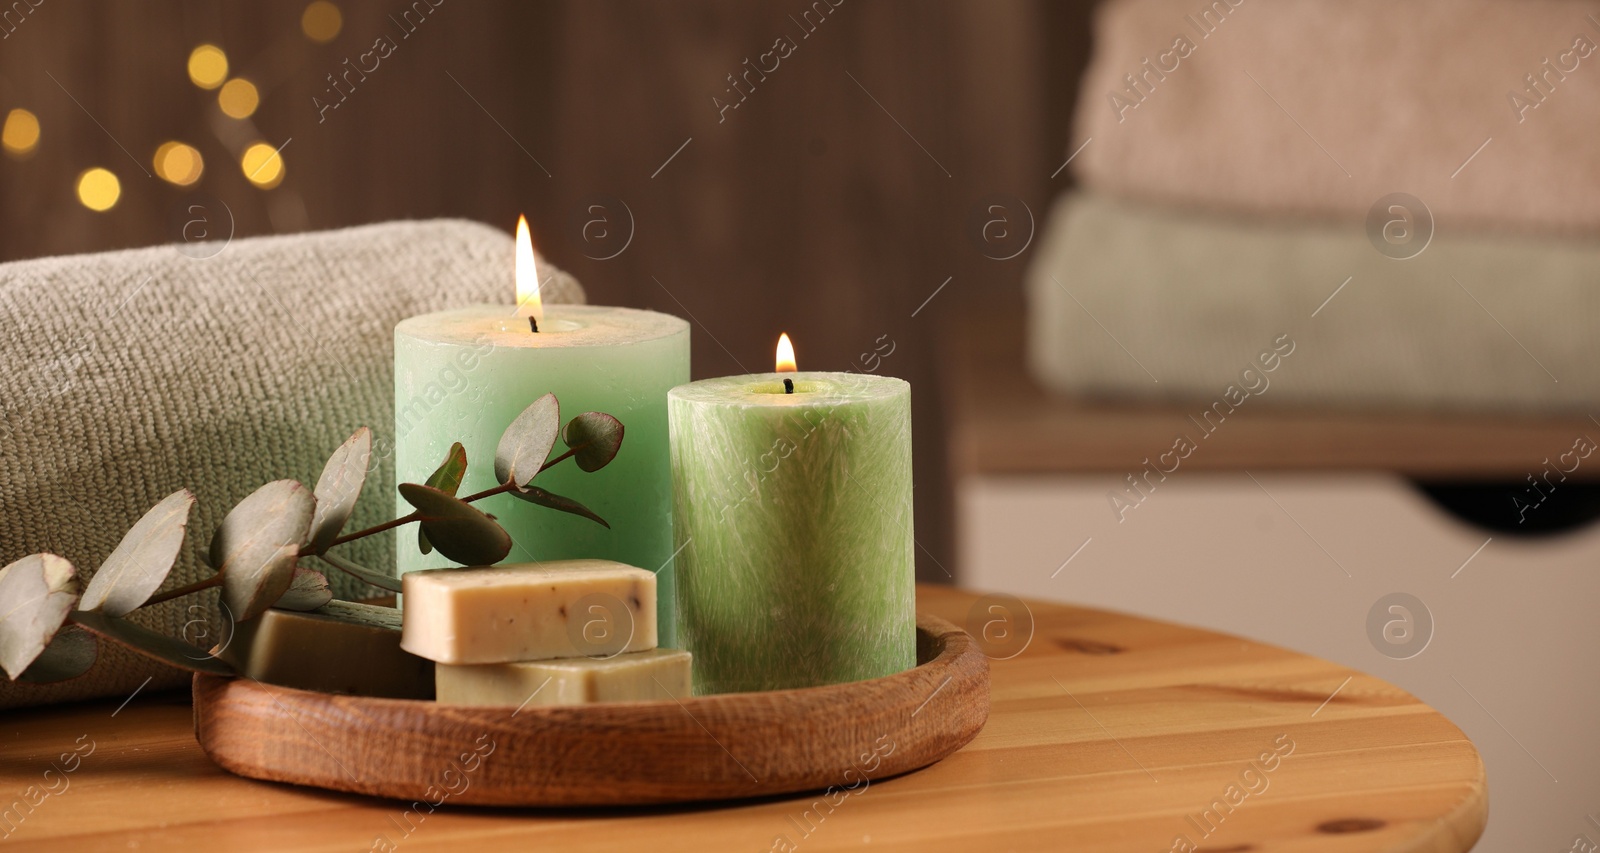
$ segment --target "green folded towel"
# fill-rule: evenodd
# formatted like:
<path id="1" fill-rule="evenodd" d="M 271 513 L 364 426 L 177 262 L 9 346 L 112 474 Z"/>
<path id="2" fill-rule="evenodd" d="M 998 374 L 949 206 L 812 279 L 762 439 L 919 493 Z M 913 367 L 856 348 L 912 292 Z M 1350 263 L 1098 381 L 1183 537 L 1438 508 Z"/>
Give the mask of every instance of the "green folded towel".
<path id="1" fill-rule="evenodd" d="M 1275 402 L 1365 407 L 1591 413 L 1600 398 L 1600 241 L 1512 238 L 1463 239 L 1436 234 L 1421 253 L 1406 261 L 1381 254 L 1360 223 L 1326 226 L 1237 220 L 1167 211 L 1078 192 L 1057 202 L 1028 278 L 1031 367 L 1043 384 L 1060 392 L 1151 399 L 1222 400 L 1231 387 Z"/>

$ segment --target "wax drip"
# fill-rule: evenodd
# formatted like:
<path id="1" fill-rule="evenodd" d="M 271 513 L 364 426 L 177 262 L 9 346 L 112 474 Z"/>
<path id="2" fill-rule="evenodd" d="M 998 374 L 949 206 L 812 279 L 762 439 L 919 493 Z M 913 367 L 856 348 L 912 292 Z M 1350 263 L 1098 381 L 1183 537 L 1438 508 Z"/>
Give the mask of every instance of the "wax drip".
<path id="1" fill-rule="evenodd" d="M 793 380 L 789 378 L 785 378 L 783 381 L 785 392 L 785 394 L 794 394 L 794 387 Z"/>
<path id="2" fill-rule="evenodd" d="M 529 316 L 528 319 L 531 330 L 534 334 L 539 332 L 537 321 L 533 316 Z"/>

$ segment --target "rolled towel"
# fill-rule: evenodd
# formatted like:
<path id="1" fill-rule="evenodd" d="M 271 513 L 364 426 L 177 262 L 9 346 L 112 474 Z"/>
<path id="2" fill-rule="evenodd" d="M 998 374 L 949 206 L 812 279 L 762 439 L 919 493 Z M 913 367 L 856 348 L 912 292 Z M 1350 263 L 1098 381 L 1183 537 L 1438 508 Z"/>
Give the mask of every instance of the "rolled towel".
<path id="1" fill-rule="evenodd" d="M 1592 143 L 1600 103 L 1600 6 L 1574 0 L 1343 0 L 1334 4 L 1323 0 L 1111 0 L 1098 13 L 1093 54 L 1078 101 L 1072 165 L 1083 184 L 1107 194 L 1242 211 L 1364 217 L 1381 197 L 1400 191 L 1420 198 L 1444 225 L 1565 232 L 1600 232 L 1600 147 Z"/>
<path id="2" fill-rule="evenodd" d="M 350 530 L 392 518 L 393 470 L 393 326 L 405 316 L 472 303 L 513 301 L 513 243 L 507 233 L 475 222 L 442 221 L 389 223 L 335 231 L 31 260 L 0 265 L 0 298 L 8 324 L 0 352 L 7 369 L 0 372 L 0 563 L 47 550 L 71 559 L 85 578 L 107 557 L 130 526 L 163 497 L 185 486 L 198 495 L 185 546 L 166 586 L 173 588 L 210 574 L 194 560 L 227 510 L 261 484 L 289 477 L 313 485 L 330 453 L 359 425 L 373 428 L 375 461 Z M 129 693 L 153 676 L 149 689 L 186 683 L 188 675 L 103 641 L 98 662 L 86 676 L 53 686 L 0 682 L 0 708 Z M 136 611 L 134 621 L 204 647 L 228 635 L 215 616 L 214 591 Z M 394 537 L 378 535 L 351 545 L 351 558 L 392 571 Z M 543 298 L 556 302 L 582 301 L 582 290 L 571 277 L 544 265 Z M 352 579 L 332 571 L 330 580 L 341 597 L 361 591 Z"/>
<path id="3" fill-rule="evenodd" d="M 1249 222 L 1175 212 L 1076 192 L 1057 202 L 1028 278 L 1030 367 L 1046 387 L 1079 395 L 1215 401 L 1265 396 L 1274 402 L 1393 409 L 1458 409 L 1590 413 L 1600 392 L 1600 242 L 1509 237 L 1465 240 L 1436 236 L 1416 257 L 1399 261 L 1379 252 L 1359 223 L 1337 226 Z"/>

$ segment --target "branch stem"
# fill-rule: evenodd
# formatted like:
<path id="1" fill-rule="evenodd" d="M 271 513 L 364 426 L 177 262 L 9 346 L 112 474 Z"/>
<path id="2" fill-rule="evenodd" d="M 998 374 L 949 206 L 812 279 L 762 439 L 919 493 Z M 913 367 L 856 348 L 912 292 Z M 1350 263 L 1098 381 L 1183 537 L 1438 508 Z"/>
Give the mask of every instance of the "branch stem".
<path id="1" fill-rule="evenodd" d="M 517 489 L 513 482 L 508 482 L 460 499 L 464 502 L 470 503 L 488 497 L 512 491 Z M 573 448 L 543 464 L 536 475 L 575 455 L 582 446 L 578 448 Z"/>
<path id="2" fill-rule="evenodd" d="M 469 503 L 488 497 L 510 491 L 516 488 L 513 482 L 507 482 L 502 484 L 469 496 L 460 499 L 463 501 Z"/>
<path id="3" fill-rule="evenodd" d="M 221 585 L 223 576 L 220 572 L 213 576 L 170 591 L 154 597 L 145 602 L 141 607 L 146 607 L 161 603 Z"/>
<path id="4" fill-rule="evenodd" d="M 335 539 L 329 544 L 329 548 L 395 528 L 421 519 L 420 511 L 415 511 L 407 515 L 375 526 L 345 534 Z M 470 503 L 481 499 L 511 491 L 517 488 L 512 482 L 507 482 L 466 497 L 460 498 L 463 502 Z M 584 445 L 580 445 L 548 461 L 539 470 L 538 474 L 575 455 Z M 311 556 L 312 552 L 302 549 L 299 556 Z"/>
<path id="5" fill-rule="evenodd" d="M 420 520 L 421 516 L 419 511 L 415 511 L 407 515 L 369 528 L 342 535 L 333 540 L 327 547 L 331 547 L 401 526 L 410 522 Z M 302 550 L 299 556 L 309 556 L 310 552 Z"/>

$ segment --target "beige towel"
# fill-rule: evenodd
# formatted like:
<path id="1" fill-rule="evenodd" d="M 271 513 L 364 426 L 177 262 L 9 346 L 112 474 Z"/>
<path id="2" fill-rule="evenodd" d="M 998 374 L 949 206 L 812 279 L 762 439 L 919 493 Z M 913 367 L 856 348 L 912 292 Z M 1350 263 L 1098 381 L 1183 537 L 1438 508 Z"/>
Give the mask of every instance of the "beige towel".
<path id="1" fill-rule="evenodd" d="M 1600 241 L 1500 237 L 1463 240 L 1441 235 L 1410 260 L 1394 260 L 1376 251 L 1359 222 L 1338 226 L 1242 222 L 1211 215 L 1185 214 L 1091 195 L 1069 194 L 1055 207 L 1029 275 L 1030 364 L 1042 383 L 1072 394 L 1195 401 L 1197 413 L 1222 400 L 1224 407 L 1289 404 L 1399 409 L 1455 409 L 1600 414 Z"/>
<path id="2" fill-rule="evenodd" d="M 1600 148 L 1594 141 L 1600 96 L 1600 4 L 1570 0 L 1216 0 L 1111 0 L 1098 13 L 1092 62 L 1084 77 L 1070 151 L 1083 147 L 1071 164 L 1083 184 L 1107 194 L 1200 207 L 1363 217 L 1382 196 L 1400 191 L 1419 197 L 1447 231 L 1463 226 L 1594 233 L 1600 230 Z"/>
<path id="3" fill-rule="evenodd" d="M 184 554 L 168 582 L 170 588 L 202 577 L 193 554 L 204 547 L 222 514 L 260 484 L 283 477 L 314 483 L 329 453 L 359 425 L 374 428 L 376 453 L 388 447 L 393 431 L 392 329 L 405 316 L 476 302 L 513 302 L 513 246 L 508 234 L 481 224 L 444 220 L 382 224 L 339 231 L 233 241 L 214 256 L 195 260 L 171 246 L 0 264 L 0 300 L 5 306 L 4 370 L 0 381 L 0 558 L 7 562 L 39 550 L 63 554 L 87 577 L 145 510 L 183 486 L 199 496 Z M 151 675 L 150 689 L 183 684 L 188 676 L 103 641 L 96 668 L 80 679 L 49 687 L 0 682 L 0 707 L 92 697 L 128 695 Z M 139 622 L 202 646 L 217 640 L 214 591 L 136 613 Z M 393 461 L 386 455 L 375 463 L 351 529 L 388 519 L 393 508 Z M 377 536 L 352 546 L 351 556 L 388 569 L 393 565 L 393 537 Z M 574 279 L 546 265 L 545 299 L 555 302 L 583 301 Z M 345 596 L 363 589 L 335 571 L 330 579 Z"/>

